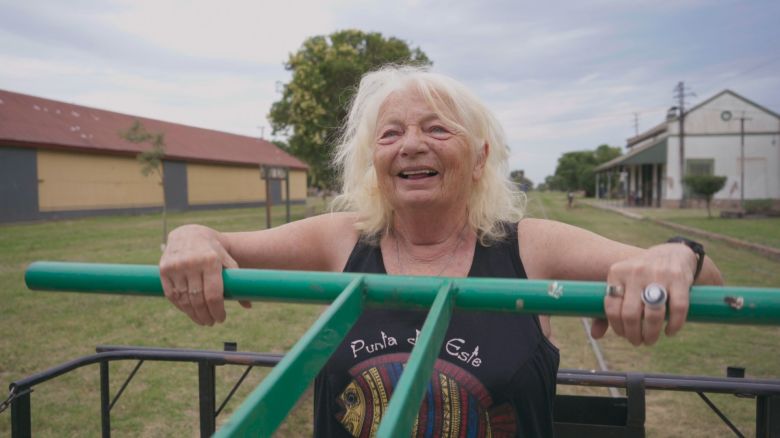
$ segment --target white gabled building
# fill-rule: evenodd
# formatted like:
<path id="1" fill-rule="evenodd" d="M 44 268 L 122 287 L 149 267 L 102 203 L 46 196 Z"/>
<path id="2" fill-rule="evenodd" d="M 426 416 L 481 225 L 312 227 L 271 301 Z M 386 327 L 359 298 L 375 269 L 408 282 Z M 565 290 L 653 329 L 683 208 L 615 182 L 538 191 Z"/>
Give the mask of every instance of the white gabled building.
<path id="1" fill-rule="evenodd" d="M 683 166 L 685 175 L 696 174 L 713 174 L 727 177 L 726 186 L 713 197 L 713 204 L 722 207 L 738 208 L 744 191 L 744 200 L 771 199 L 776 206 L 780 206 L 780 115 L 729 90 L 725 90 L 686 111 L 683 118 L 683 147 L 681 151 L 680 119 L 678 114 L 670 114 L 667 120 L 651 129 L 627 140 L 627 153 L 597 167 L 597 196 L 616 196 L 624 198 L 628 205 L 675 207 L 680 206 L 683 200 L 695 202 L 688 193 L 684 195 L 680 177 Z"/>

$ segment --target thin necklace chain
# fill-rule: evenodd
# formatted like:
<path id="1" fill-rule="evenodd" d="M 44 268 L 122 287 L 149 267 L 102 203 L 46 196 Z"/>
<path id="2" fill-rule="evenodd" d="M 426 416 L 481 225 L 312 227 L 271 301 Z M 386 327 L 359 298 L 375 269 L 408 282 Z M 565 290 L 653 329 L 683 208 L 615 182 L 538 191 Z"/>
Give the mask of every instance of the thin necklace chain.
<path id="1" fill-rule="evenodd" d="M 454 260 L 456 254 L 463 240 L 463 232 L 468 224 L 468 220 L 460 230 L 458 234 L 459 236 L 458 241 L 447 262 L 442 268 L 435 276 L 441 276 L 447 268 L 451 265 Z M 399 240 L 400 233 L 394 232 L 398 269 L 399 267 L 399 273 L 403 275 L 404 273 L 404 269 L 401 261 Z"/>

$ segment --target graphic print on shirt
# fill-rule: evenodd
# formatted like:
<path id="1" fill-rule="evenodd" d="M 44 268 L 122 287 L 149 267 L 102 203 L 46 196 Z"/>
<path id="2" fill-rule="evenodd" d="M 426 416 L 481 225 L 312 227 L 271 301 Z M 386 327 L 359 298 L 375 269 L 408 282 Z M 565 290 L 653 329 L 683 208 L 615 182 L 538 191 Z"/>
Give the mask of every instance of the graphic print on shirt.
<path id="1" fill-rule="evenodd" d="M 514 409 L 508 404 L 493 406 L 492 398 L 482 383 L 471 373 L 445 360 L 436 359 L 434 370 L 412 431 L 412 437 L 515 437 L 517 432 L 517 422 Z M 374 357 L 359 363 L 349 370 L 351 380 L 335 400 L 341 409 L 336 415 L 337 419 L 353 437 L 367 438 L 376 435 L 382 416 L 387 408 L 389 400 L 409 357 L 409 353 L 393 353 Z"/>

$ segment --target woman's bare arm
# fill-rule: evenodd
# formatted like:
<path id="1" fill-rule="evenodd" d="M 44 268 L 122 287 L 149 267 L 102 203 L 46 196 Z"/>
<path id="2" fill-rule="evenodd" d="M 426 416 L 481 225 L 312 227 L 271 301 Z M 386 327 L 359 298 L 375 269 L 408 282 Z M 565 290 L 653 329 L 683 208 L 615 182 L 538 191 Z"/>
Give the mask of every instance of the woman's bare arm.
<path id="1" fill-rule="evenodd" d="M 559 222 L 537 219 L 524 219 L 518 226 L 521 257 L 529 278 L 538 278 L 602 281 L 620 286 L 624 292 L 623 297 L 605 297 L 605 312 L 608 320 L 597 320 L 594 324 L 592 334 L 601 338 L 610 324 L 617 334 L 625 337 L 636 346 L 642 343 L 651 344 L 656 342 L 663 325 L 666 309 L 646 309 L 640 299 L 641 292 L 651 283 L 661 284 L 668 292 L 669 323 L 666 328 L 667 336 L 676 333 L 684 324 L 688 308 L 688 293 L 693 281 L 697 258 L 691 249 L 678 243 L 665 243 L 644 249 L 614 241 L 585 230 Z M 722 284 L 723 280 L 718 269 L 710 259 L 706 258 L 696 284 Z"/>
<path id="2" fill-rule="evenodd" d="M 189 225 L 177 228 L 170 233 L 167 247 L 160 260 L 161 280 L 166 297 L 198 324 L 211 325 L 225 320 L 222 277 L 222 268 L 257 268 L 303 270 L 341 271 L 357 239 L 357 232 L 354 228 L 354 216 L 346 213 L 335 213 L 308 218 L 268 230 L 234 233 L 221 233 L 210 228 L 198 225 Z"/>

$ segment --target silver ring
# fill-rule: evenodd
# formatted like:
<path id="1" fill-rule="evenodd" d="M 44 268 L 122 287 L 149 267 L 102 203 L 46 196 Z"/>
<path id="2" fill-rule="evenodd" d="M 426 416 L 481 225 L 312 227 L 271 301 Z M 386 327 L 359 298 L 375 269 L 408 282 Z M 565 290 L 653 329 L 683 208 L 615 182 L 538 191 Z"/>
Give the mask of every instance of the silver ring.
<path id="1" fill-rule="evenodd" d="M 606 288 L 606 295 L 610 297 L 617 298 L 622 298 L 624 295 L 624 293 L 622 285 L 613 285 L 609 284 Z"/>
<path id="2" fill-rule="evenodd" d="M 197 295 L 201 293 L 202 291 L 201 289 L 193 288 L 195 289 L 191 289 L 187 292 L 191 295 Z"/>
<path id="3" fill-rule="evenodd" d="M 644 290 L 641 296 L 641 298 L 647 307 L 654 309 L 659 309 L 665 306 L 668 296 L 666 289 L 661 285 L 657 283 L 650 283 Z"/>

